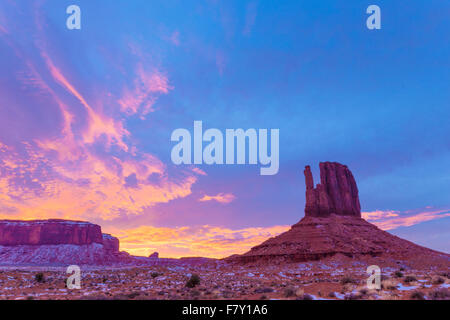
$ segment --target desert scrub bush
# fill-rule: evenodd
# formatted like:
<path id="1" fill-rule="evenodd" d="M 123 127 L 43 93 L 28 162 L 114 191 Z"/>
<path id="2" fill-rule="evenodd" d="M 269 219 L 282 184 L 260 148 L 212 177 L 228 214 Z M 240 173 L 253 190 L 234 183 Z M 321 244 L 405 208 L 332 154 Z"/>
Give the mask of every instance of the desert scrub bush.
<path id="1" fill-rule="evenodd" d="M 336 298 L 336 293 L 334 292 L 329 292 L 328 297 L 331 298 Z"/>
<path id="2" fill-rule="evenodd" d="M 290 288 L 286 288 L 284 291 L 284 297 L 289 298 L 289 297 L 293 297 L 295 294 L 295 293 L 294 289 Z"/>
<path id="3" fill-rule="evenodd" d="M 190 288 L 194 288 L 196 286 L 200 284 L 200 278 L 197 274 L 193 274 L 186 283 L 186 287 Z"/>
<path id="4" fill-rule="evenodd" d="M 439 288 L 437 289 L 436 289 L 429 294 L 430 299 L 435 300 L 446 300 L 450 299 L 450 290 L 447 288 Z"/>
<path id="5" fill-rule="evenodd" d="M 419 291 L 415 291 L 411 293 L 410 298 L 410 299 L 415 300 L 425 300 L 425 296 L 423 292 Z"/>
<path id="6" fill-rule="evenodd" d="M 435 277 L 437 278 L 433 278 L 432 283 L 435 284 L 441 284 L 445 283 L 445 279 L 441 277 Z"/>
<path id="7" fill-rule="evenodd" d="M 37 273 L 34 278 L 35 278 L 35 281 L 39 283 L 41 283 L 45 282 L 45 277 L 43 273 Z"/>
<path id="8" fill-rule="evenodd" d="M 358 300 L 362 298 L 363 296 L 362 294 L 358 292 L 359 293 L 351 293 L 344 296 L 344 300 Z"/>
<path id="9" fill-rule="evenodd" d="M 394 273 L 395 277 L 400 278 L 404 277 L 403 276 L 403 273 L 401 271 L 397 271 Z"/>
<path id="10" fill-rule="evenodd" d="M 192 290 L 191 292 L 191 296 L 194 297 L 199 297 L 201 295 L 200 291 L 196 290 Z"/>
<path id="11" fill-rule="evenodd" d="M 360 294 L 364 296 L 368 294 L 369 292 L 368 288 L 363 287 L 363 289 L 362 287 L 359 291 Z"/>
<path id="12" fill-rule="evenodd" d="M 303 294 L 303 295 L 296 298 L 296 300 L 314 300 L 314 299 L 311 295 L 307 294 Z"/>
<path id="13" fill-rule="evenodd" d="M 340 282 L 342 285 L 349 284 L 356 284 L 360 282 L 356 279 L 355 279 L 348 275 L 345 275 L 340 281 Z"/>
<path id="14" fill-rule="evenodd" d="M 152 278 L 155 278 L 159 276 L 160 274 L 157 272 L 152 272 L 151 275 Z"/>
<path id="15" fill-rule="evenodd" d="M 133 292 L 131 293 L 130 293 L 126 296 L 130 299 L 134 299 L 139 296 L 140 296 L 141 293 L 139 292 Z"/>
<path id="16" fill-rule="evenodd" d="M 258 288 L 253 291 L 256 293 L 269 293 L 274 291 L 273 289 L 268 287 L 263 287 L 265 288 Z"/>
<path id="17" fill-rule="evenodd" d="M 417 278 L 413 276 L 406 276 L 403 281 L 406 283 L 409 283 L 417 281 Z"/>

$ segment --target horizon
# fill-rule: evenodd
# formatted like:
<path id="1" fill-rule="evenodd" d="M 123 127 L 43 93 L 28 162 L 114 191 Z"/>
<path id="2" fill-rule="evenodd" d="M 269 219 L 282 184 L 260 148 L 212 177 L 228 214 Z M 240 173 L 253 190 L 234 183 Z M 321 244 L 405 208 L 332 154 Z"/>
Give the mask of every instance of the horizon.
<path id="1" fill-rule="evenodd" d="M 383 0 L 377 1 L 383 12 L 381 30 L 368 30 L 365 24 L 367 3 L 362 1 L 357 4 L 332 1 L 310 4 L 287 1 L 276 5 L 255 0 L 219 2 L 148 1 L 114 2 L 104 0 L 38 1 L 33 3 L 7 0 L 0 3 L 0 199 L 0 219 L 17 220 L 65 219 L 92 222 L 120 240 L 120 250 L 145 257 L 156 251 L 164 258 L 197 257 L 221 258 L 246 252 L 252 247 L 287 230 L 304 216 L 305 198 L 304 167 L 310 165 L 315 182 L 319 180 L 319 162 L 332 161 L 347 165 L 357 181 L 363 218 L 381 229 L 422 246 L 450 254 L 450 122 L 450 75 L 448 71 L 450 50 L 447 13 L 450 6 L 439 1 L 409 2 L 407 6 Z M 274 175 L 260 175 L 263 165 L 245 163 L 231 165 L 175 164 L 170 154 L 176 143 L 170 140 L 175 129 L 186 128 L 192 133 L 194 121 L 202 121 L 204 129 L 214 128 L 224 136 L 227 128 L 279 130 L 279 168 Z M 71 3 L 82 7 L 81 30 L 68 30 L 66 9 Z"/>

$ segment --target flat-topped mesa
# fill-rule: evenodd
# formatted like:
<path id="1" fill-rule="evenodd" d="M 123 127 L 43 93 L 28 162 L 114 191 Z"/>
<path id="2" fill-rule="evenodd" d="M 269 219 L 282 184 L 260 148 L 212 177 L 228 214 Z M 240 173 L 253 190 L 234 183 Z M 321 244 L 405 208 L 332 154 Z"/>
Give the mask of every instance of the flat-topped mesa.
<path id="1" fill-rule="evenodd" d="M 98 225 L 86 222 L 54 219 L 48 220 L 21 221 L 17 220 L 0 220 L 0 246 L 31 245 L 58 245 L 62 244 L 83 245 L 89 245 L 94 243 L 103 244 L 103 240 L 102 236 L 101 227 Z"/>
<path id="2" fill-rule="evenodd" d="M 306 187 L 305 217 L 326 217 L 332 214 L 347 216 L 361 217 L 361 212 L 357 186 L 353 175 L 347 166 L 334 162 L 324 162 L 319 164 L 320 170 L 320 177 L 321 183 L 314 188 L 314 183 L 311 171 L 310 166 L 306 166 L 304 171 Z"/>

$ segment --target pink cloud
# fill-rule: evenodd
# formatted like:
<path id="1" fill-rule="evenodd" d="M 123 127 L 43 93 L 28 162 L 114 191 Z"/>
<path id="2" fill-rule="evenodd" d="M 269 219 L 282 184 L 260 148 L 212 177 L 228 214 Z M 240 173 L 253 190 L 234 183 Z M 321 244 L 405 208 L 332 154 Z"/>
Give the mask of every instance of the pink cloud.
<path id="1" fill-rule="evenodd" d="M 377 211 L 367 212 L 362 212 L 362 217 L 367 220 L 370 221 L 377 220 L 385 218 L 397 217 L 398 215 L 398 211 L 388 210 L 389 211 L 375 210 Z"/>
<path id="2" fill-rule="evenodd" d="M 199 175 L 206 176 L 207 176 L 207 173 L 199 168 L 197 167 L 193 167 L 191 170 L 195 173 Z"/>
<path id="3" fill-rule="evenodd" d="M 450 216 L 450 209 L 430 210 L 428 206 L 425 211 L 419 210 L 413 210 L 414 213 L 411 214 L 411 211 L 404 213 L 400 213 L 397 211 L 387 210 L 389 211 L 382 211 L 366 212 L 362 214 L 363 218 L 364 218 L 371 222 L 380 228 L 384 230 L 391 230 L 399 227 L 403 227 L 415 225 L 420 223 L 437 219 L 445 218 Z"/>
<path id="4" fill-rule="evenodd" d="M 142 215 L 146 208 L 191 194 L 191 188 L 198 178 L 193 173 L 174 179 L 168 176 L 165 165 L 153 155 L 141 151 L 134 145 L 129 146 L 125 140 L 130 134 L 124 127 L 123 118 L 103 115 L 101 104 L 90 101 L 108 101 L 102 90 L 97 90 L 94 99 L 87 99 L 71 80 L 75 76 L 64 71 L 64 66 L 57 66 L 46 47 L 45 34 L 40 26 L 44 25 L 40 16 L 36 20 L 38 33 L 34 36 L 36 40 L 36 48 L 42 59 L 44 68 L 38 72 L 32 61 L 27 59 L 18 45 L 6 38 L 6 42 L 23 63 L 17 77 L 25 87 L 38 89 L 38 102 L 44 105 L 55 104 L 59 107 L 63 121 L 59 134 L 44 138 L 36 138 L 14 146 L 0 142 L 0 195 L 1 207 L 0 218 L 28 219 L 33 218 L 61 218 L 89 220 L 101 218 L 107 220 L 114 219 L 122 215 Z M 138 68 L 137 77 L 142 80 L 142 92 L 157 93 L 168 93 L 169 89 L 167 77 L 158 72 L 151 74 L 146 73 L 143 68 Z M 81 115 L 75 113 L 74 105 L 65 104 L 67 93 L 76 99 L 86 112 Z M 112 144 L 120 147 L 121 153 L 110 154 L 109 148 Z M 89 145 L 95 143 L 97 149 L 103 148 L 101 153 L 95 153 Z M 86 127 L 74 126 L 76 121 L 86 123 Z M 157 183 L 151 182 L 150 176 L 158 176 Z M 56 90 L 55 87 L 60 87 L 64 90 Z"/>
<path id="5" fill-rule="evenodd" d="M 169 41 L 176 46 L 179 46 L 180 44 L 179 36 L 179 32 L 178 31 L 174 31 L 169 38 Z"/>
<path id="6" fill-rule="evenodd" d="M 214 196 L 205 195 L 201 198 L 198 200 L 201 202 L 212 201 L 216 201 L 220 203 L 226 204 L 232 202 L 236 198 L 233 194 L 227 193 L 220 193 Z"/>
<path id="7" fill-rule="evenodd" d="M 134 86 L 132 89 L 126 88 L 118 102 L 122 111 L 130 115 L 140 112 L 142 117 L 152 111 L 153 106 L 156 101 L 159 94 L 166 94 L 174 88 L 169 85 L 167 76 L 156 69 L 150 72 L 145 71 L 143 65 L 139 64 L 137 68 L 136 75 L 134 82 Z"/>

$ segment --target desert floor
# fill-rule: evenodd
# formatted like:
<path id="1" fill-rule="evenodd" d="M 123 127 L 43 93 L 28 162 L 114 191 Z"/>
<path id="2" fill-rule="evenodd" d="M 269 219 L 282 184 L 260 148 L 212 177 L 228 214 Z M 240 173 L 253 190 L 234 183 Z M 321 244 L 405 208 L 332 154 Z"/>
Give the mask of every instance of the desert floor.
<path id="1" fill-rule="evenodd" d="M 367 263 L 357 262 L 340 263 L 328 262 L 295 263 L 279 265 L 253 266 L 242 266 L 230 265 L 221 261 L 195 266 L 182 265 L 171 266 L 122 267 L 118 268 L 81 267 L 81 289 L 67 289 L 66 284 L 66 269 L 61 267 L 0 267 L 0 299 L 7 300 L 32 299 L 186 299 L 312 299 L 409 299 L 450 300 L 450 273 L 448 268 L 429 267 L 418 270 L 399 265 L 381 266 L 381 289 L 367 290 Z M 200 283 L 190 288 L 186 286 L 192 275 L 199 275 Z"/>

